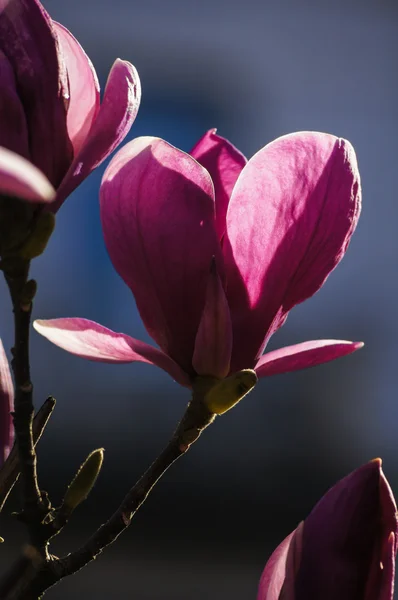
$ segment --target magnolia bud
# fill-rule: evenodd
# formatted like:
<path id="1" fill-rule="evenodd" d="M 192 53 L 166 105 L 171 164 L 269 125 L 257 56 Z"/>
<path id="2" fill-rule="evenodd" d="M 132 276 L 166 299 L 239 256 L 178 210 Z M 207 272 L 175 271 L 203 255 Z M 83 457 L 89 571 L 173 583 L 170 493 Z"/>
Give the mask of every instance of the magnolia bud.
<path id="1" fill-rule="evenodd" d="M 82 502 L 87 498 L 95 483 L 101 469 L 104 455 L 104 449 L 102 448 L 93 451 L 81 466 L 68 488 L 64 498 L 62 509 L 65 512 L 70 513 Z"/>

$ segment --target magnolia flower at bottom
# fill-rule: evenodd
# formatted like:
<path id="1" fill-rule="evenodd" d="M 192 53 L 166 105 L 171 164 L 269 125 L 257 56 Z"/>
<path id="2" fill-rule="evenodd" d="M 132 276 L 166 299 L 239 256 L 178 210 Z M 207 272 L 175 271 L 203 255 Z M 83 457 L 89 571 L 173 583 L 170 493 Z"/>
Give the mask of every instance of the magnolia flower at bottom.
<path id="1" fill-rule="evenodd" d="M 344 256 L 359 216 L 361 199 L 359 177 L 354 151 L 349 142 L 322 132 L 300 132 L 281 137 L 263 148 L 248 161 L 232 144 L 211 130 L 196 145 L 190 156 L 158 138 L 137 138 L 120 150 L 105 171 L 100 190 L 102 224 L 107 248 L 114 267 L 133 293 L 139 311 L 147 330 L 159 349 L 121 333 L 116 333 L 87 319 L 69 318 L 34 322 L 37 331 L 62 348 L 81 357 L 102 362 L 145 362 L 159 366 L 184 386 L 191 387 L 197 376 L 209 376 L 220 379 L 244 369 L 254 369 L 259 377 L 310 367 L 349 354 L 361 347 L 361 343 L 330 339 L 310 341 L 263 354 L 270 337 L 283 325 L 291 308 L 313 295 Z"/>
<path id="2" fill-rule="evenodd" d="M 397 550 L 397 509 L 392 492 L 382 470 L 380 459 L 375 459 L 344 478 L 326 493 L 309 515 L 280 545 L 271 556 L 266 565 L 260 581 L 257 600 L 392 600 L 394 587 L 395 558 Z"/>

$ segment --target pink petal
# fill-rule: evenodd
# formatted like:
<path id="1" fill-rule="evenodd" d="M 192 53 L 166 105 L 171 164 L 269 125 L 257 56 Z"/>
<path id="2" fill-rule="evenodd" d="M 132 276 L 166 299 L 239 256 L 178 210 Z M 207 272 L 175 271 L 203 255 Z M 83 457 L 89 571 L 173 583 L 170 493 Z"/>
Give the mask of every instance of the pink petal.
<path id="1" fill-rule="evenodd" d="M 69 101 L 67 113 L 67 124 L 68 134 L 73 146 L 74 156 L 79 152 L 97 115 L 100 103 L 99 84 L 95 70 L 89 58 L 73 35 L 62 25 L 53 21 L 53 25 L 59 40 L 63 58 L 66 64 L 69 84 Z"/>
<path id="2" fill-rule="evenodd" d="M 202 375 L 211 375 L 222 379 L 228 375 L 230 366 L 230 360 L 232 349 L 232 330 L 230 313 L 224 290 L 216 268 L 215 262 L 213 260 L 208 282 L 205 303 L 196 338 L 192 364 L 197 374 Z"/>
<path id="3" fill-rule="evenodd" d="M 350 354 L 363 347 L 363 342 L 353 342 L 341 340 L 314 340 L 278 349 L 274 351 L 264 354 L 258 361 L 255 368 L 258 377 L 262 377 L 299 370 L 311 367 L 334 360 L 343 356 Z"/>
<path id="4" fill-rule="evenodd" d="M 80 357 L 95 361 L 109 363 L 120 363 L 141 362 L 158 366 L 167 372 L 179 383 L 184 386 L 190 387 L 189 378 L 172 359 L 161 351 L 147 344 L 122 333 L 117 333 L 90 320 L 79 318 L 61 318 L 48 320 L 36 320 L 33 327 L 42 335 L 59 347 Z"/>
<path id="5" fill-rule="evenodd" d="M 47 203 L 51 202 L 55 195 L 55 191 L 43 173 L 28 161 L 17 154 L 6 149 L 0 147 L 0 193 L 13 196 L 30 202 Z"/>
<path id="6" fill-rule="evenodd" d="M 219 272 L 223 269 L 221 250 L 214 227 L 214 211 L 213 188 L 208 172 L 190 156 L 157 138 L 146 137 L 134 139 L 115 155 L 104 175 L 100 192 L 102 222 L 105 240 L 114 267 L 132 291 L 145 326 L 158 345 L 188 373 L 193 374 L 192 359 L 196 335 L 204 304 L 210 263 L 214 255 Z"/>
<path id="7" fill-rule="evenodd" d="M 199 140 L 190 153 L 198 162 L 204 166 L 211 175 L 215 189 L 216 213 L 216 228 L 220 240 L 223 236 L 225 231 L 225 222 L 229 200 L 236 181 L 247 161 L 243 154 L 238 150 L 227 140 L 216 134 L 216 129 L 210 130 Z"/>
<path id="8" fill-rule="evenodd" d="M 0 46 L 6 55 L 14 72 L 18 94 L 24 108 L 29 137 L 29 160 L 44 173 L 54 187 L 58 187 L 69 167 L 72 157 L 72 149 L 66 127 L 66 99 L 68 95 L 68 85 L 66 71 L 59 55 L 58 40 L 53 27 L 51 18 L 38 0 L 0 0 Z M 0 144 L 5 145 L 4 141 L 0 139 Z"/>
<path id="9" fill-rule="evenodd" d="M 267 562 L 261 577 L 257 596 L 257 600 L 280 600 L 280 593 L 285 580 L 286 572 L 286 565 L 289 549 L 294 537 L 296 530 L 289 534 L 285 539 L 275 550 Z M 288 596 L 285 600 L 292 600 L 294 599 Z"/>
<path id="10" fill-rule="evenodd" d="M 231 366 L 233 370 L 250 366 L 250 362 L 260 356 L 270 335 L 283 323 L 287 313 L 293 306 L 314 294 L 343 257 L 357 222 L 360 210 L 360 196 L 359 175 L 354 152 L 349 142 L 327 134 L 312 132 L 301 132 L 279 138 L 258 152 L 243 170 L 235 186 L 228 208 L 224 246 L 228 285 L 227 294 L 233 319 L 234 349 Z"/>
<path id="11" fill-rule="evenodd" d="M 14 441 L 14 432 L 11 413 L 14 407 L 14 390 L 8 360 L 3 345 L 0 339 L 0 466 L 3 464 L 9 453 Z"/>
<path id="12" fill-rule="evenodd" d="M 67 196 L 98 166 L 102 163 L 127 135 L 137 114 L 141 97 L 140 81 L 136 69 L 128 62 L 117 59 L 114 64 L 109 75 L 102 103 L 97 116 L 87 136 L 57 192 L 57 198 L 51 208 L 54 212 L 58 210 Z"/>

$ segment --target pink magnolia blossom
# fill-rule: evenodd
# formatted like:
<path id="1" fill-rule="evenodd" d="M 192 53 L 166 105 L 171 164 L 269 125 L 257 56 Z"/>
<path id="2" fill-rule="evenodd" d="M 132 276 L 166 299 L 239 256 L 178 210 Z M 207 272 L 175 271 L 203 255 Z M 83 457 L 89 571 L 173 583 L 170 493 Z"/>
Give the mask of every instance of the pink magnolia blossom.
<path id="1" fill-rule="evenodd" d="M 106 245 L 114 267 L 132 291 L 143 322 L 159 349 L 85 319 L 75 318 L 36 321 L 35 328 L 55 344 L 81 357 L 104 362 L 147 362 L 161 367 L 182 385 L 190 386 L 196 375 L 210 375 L 220 378 L 244 368 L 254 368 L 259 377 L 313 366 L 350 353 L 361 347 L 361 343 L 336 340 L 315 340 L 263 354 L 269 339 L 282 325 L 293 307 L 315 293 L 343 257 L 357 222 L 360 210 L 360 186 L 355 154 L 349 142 L 324 133 L 302 132 L 281 137 L 263 148 L 248 161 L 228 141 L 209 131 L 188 155 L 160 139 L 149 137 L 135 139 L 118 152 L 106 170 L 101 185 L 101 215 Z"/>
<path id="2" fill-rule="evenodd" d="M 1 102 L 0 155 L 0 192 L 30 201 L 49 203 L 48 210 L 55 212 L 67 197 L 117 146 L 126 136 L 137 113 L 140 100 L 140 82 L 136 71 L 130 63 L 118 59 L 111 69 L 101 105 L 98 80 L 93 65 L 78 42 L 66 28 L 52 20 L 38 0 L 0 0 L 0 70 Z"/>
<path id="3" fill-rule="evenodd" d="M 395 559 L 397 549 L 397 509 L 392 492 L 381 468 L 381 460 L 377 459 L 358 469 L 342 480 L 326 493 L 304 522 L 280 544 L 267 562 L 260 582 L 257 600 L 393 600 Z"/>
<path id="4" fill-rule="evenodd" d="M 2 466 L 7 457 L 10 452 L 14 439 L 14 431 L 11 412 L 13 411 L 14 399 L 14 390 L 9 365 L 2 343 L 0 339 L 0 466 Z"/>

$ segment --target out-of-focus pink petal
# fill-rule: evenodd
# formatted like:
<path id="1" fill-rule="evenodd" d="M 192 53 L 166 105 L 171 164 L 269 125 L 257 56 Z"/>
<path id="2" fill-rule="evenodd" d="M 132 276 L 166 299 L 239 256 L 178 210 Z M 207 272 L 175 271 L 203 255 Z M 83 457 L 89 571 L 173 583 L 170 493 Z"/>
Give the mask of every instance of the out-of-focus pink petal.
<path id="1" fill-rule="evenodd" d="M 127 135 L 137 114 L 141 97 L 141 89 L 139 77 L 135 68 L 128 62 L 117 59 L 110 72 L 104 94 L 103 100 L 98 113 L 87 136 L 74 160 L 57 193 L 57 198 L 51 207 L 52 212 L 58 210 L 67 196 L 98 166 L 102 163 Z"/>
<path id="2" fill-rule="evenodd" d="M 215 190 L 216 214 L 216 228 L 220 240 L 223 236 L 225 231 L 225 222 L 228 205 L 231 194 L 236 181 L 247 161 L 244 155 L 227 140 L 216 134 L 217 129 L 211 129 L 199 140 L 190 153 L 198 162 L 207 169 L 212 178 Z"/>
<path id="3" fill-rule="evenodd" d="M 29 158 L 28 135 L 24 109 L 16 89 L 15 75 L 8 59 L 4 53 L 0 49 L 0 120 L 1 124 L 0 133 L 0 145 L 28 159 Z"/>
<path id="4" fill-rule="evenodd" d="M 307 368 L 331 361 L 343 356 L 350 354 L 363 347 L 363 342 L 353 342 L 341 340 L 315 340 L 281 348 L 267 353 L 260 357 L 255 367 L 258 378 Z"/>
<path id="5" fill-rule="evenodd" d="M 214 262 L 212 261 L 207 287 L 205 304 L 196 337 L 192 363 L 193 367 L 198 375 L 211 375 L 222 379 L 228 375 L 230 366 L 230 360 L 232 349 L 232 330 L 230 313 L 225 293 Z"/>
<path id="6" fill-rule="evenodd" d="M 59 40 L 63 58 L 66 64 L 69 84 L 69 100 L 67 112 L 67 126 L 68 134 L 73 146 L 74 156 L 76 156 L 85 141 L 98 112 L 100 101 L 99 84 L 97 76 L 91 61 L 79 43 L 69 31 L 62 25 L 53 21 L 53 25 Z"/>
<path id="7" fill-rule="evenodd" d="M 295 583 L 296 600 L 306 600 L 310 598 L 321 598 L 325 600 L 363 600 L 370 566 L 375 552 L 381 560 L 380 549 L 389 535 L 384 540 L 381 518 L 387 518 L 381 511 L 380 500 L 380 488 L 382 484 L 381 459 L 376 459 L 358 469 L 343 479 L 327 492 L 315 507 L 304 522 L 303 541 L 300 566 Z M 395 519 L 395 507 L 390 504 L 388 520 Z M 377 598 L 375 587 L 374 595 L 369 598 Z"/>
<path id="8" fill-rule="evenodd" d="M 276 549 L 268 560 L 261 577 L 257 596 L 257 600 L 280 600 L 280 593 L 285 580 L 287 558 L 290 546 L 293 540 L 296 530 L 289 534 L 285 539 Z M 295 600 L 288 596 L 283 600 Z"/>
<path id="9" fill-rule="evenodd" d="M 59 57 L 58 41 L 51 19 L 39 0 L 0 0 L 0 47 L 6 55 L 12 67 L 16 80 L 18 95 L 24 108 L 29 135 L 29 160 L 43 172 L 54 187 L 58 187 L 69 167 L 72 157 L 72 146 L 68 136 L 65 117 L 68 92 L 67 74 Z M 7 125 L 2 122 L 2 127 Z"/>
<path id="10" fill-rule="evenodd" d="M 142 362 L 158 366 L 167 372 L 179 383 L 184 386 L 190 386 L 189 378 L 182 370 L 169 356 L 165 355 L 162 351 L 122 333 L 117 333 L 90 320 L 79 318 L 60 318 L 48 320 L 38 320 L 34 321 L 34 327 L 40 334 L 59 347 L 80 357 L 95 361 L 109 363 L 119 363 Z"/>
<path id="11" fill-rule="evenodd" d="M 7 357 L 1 340 L 0 341 L 0 466 L 4 463 L 11 449 L 14 439 L 14 431 L 11 413 L 14 407 L 14 389 Z"/>
<path id="12" fill-rule="evenodd" d="M 349 142 L 324 133 L 301 132 L 279 138 L 258 152 L 244 168 L 234 188 L 227 211 L 226 232 L 223 245 L 228 279 L 227 294 L 233 320 L 234 346 L 231 368 L 235 370 L 246 367 L 260 356 L 270 335 L 279 327 L 292 307 L 315 293 L 344 255 L 358 219 L 360 210 L 360 194 L 359 175 L 354 152 Z"/>
<path id="13" fill-rule="evenodd" d="M 101 217 L 106 245 L 114 267 L 132 291 L 145 326 L 158 345 L 188 373 L 193 374 L 192 359 L 196 335 L 204 304 L 210 263 L 214 256 L 221 278 L 223 274 L 221 250 L 215 230 L 213 186 L 208 172 L 190 156 L 157 138 L 146 137 L 135 139 L 120 150 L 112 160 L 104 175 L 100 191 Z"/>
<path id="14" fill-rule="evenodd" d="M 26 201 L 42 203 L 50 203 L 53 199 L 55 195 L 55 191 L 43 173 L 28 161 L 17 154 L 6 149 L 0 147 L 0 194 L 15 196 Z"/>

